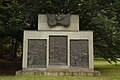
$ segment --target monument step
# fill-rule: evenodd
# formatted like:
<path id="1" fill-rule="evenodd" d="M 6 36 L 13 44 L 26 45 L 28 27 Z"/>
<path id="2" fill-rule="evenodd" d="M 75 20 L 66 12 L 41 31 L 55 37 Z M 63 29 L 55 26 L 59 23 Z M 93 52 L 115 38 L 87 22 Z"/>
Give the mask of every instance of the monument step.
<path id="1" fill-rule="evenodd" d="M 53 70 L 55 71 L 49 70 L 43 70 L 45 71 L 41 70 L 19 70 L 21 71 L 17 71 L 16 74 L 17 75 L 32 75 L 45 76 L 80 76 L 84 77 L 91 76 L 97 77 L 100 76 L 100 72 L 96 71 L 89 72 L 81 71 L 59 71 L 55 70 L 57 71 Z"/>

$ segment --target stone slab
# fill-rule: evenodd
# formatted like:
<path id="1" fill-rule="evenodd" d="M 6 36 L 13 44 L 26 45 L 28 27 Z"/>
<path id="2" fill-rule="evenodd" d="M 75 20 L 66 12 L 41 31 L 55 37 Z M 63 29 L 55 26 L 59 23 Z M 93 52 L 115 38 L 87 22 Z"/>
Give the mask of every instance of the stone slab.
<path id="1" fill-rule="evenodd" d="M 67 53 L 68 51 L 67 56 L 67 65 L 65 65 L 69 68 L 71 68 L 70 65 L 70 40 L 73 39 L 78 40 L 83 39 L 87 39 L 89 41 L 88 46 L 88 53 L 89 51 L 88 55 L 89 53 L 88 60 L 89 58 L 89 63 L 88 67 L 85 68 L 88 69 L 86 68 L 90 69 L 94 69 L 93 58 L 93 32 L 91 31 L 24 31 L 24 36 L 23 51 L 23 63 L 22 67 L 23 69 L 26 68 L 24 69 L 28 68 L 28 64 L 27 66 L 28 60 L 27 61 L 28 55 L 28 40 L 31 39 L 46 39 L 47 41 L 47 52 L 46 56 L 47 54 L 46 59 L 46 68 L 49 68 L 50 64 L 49 66 L 49 45 L 50 47 L 49 42 L 49 37 L 52 36 L 57 36 L 55 35 L 60 36 L 67 36 L 68 38 L 68 42 L 67 45 L 68 43 L 67 51 L 68 49 Z"/>
<path id="2" fill-rule="evenodd" d="M 88 41 L 89 43 L 88 39 L 81 39 L 77 40 L 75 39 L 71 39 L 70 42 L 70 63 L 71 67 L 75 67 L 84 68 L 89 68 L 89 55 L 88 50 L 89 52 L 88 44 L 89 46 Z"/>
<path id="3" fill-rule="evenodd" d="M 93 72 L 89 71 L 59 71 L 55 70 L 57 71 L 53 70 L 55 71 L 47 70 L 42 71 L 40 70 L 19 70 L 21 71 L 17 71 L 16 74 L 17 75 L 33 75 L 46 76 L 76 76 L 89 77 L 94 77 L 92 76 L 97 77 L 101 76 L 100 75 L 100 72 L 96 71 L 91 71 Z"/>
<path id="4" fill-rule="evenodd" d="M 51 36 L 50 34 L 49 39 L 49 65 L 67 65 L 67 54 L 68 49 L 67 46 L 68 48 L 67 43 L 68 39 L 67 41 L 67 36 Z"/>
<path id="5" fill-rule="evenodd" d="M 59 30 L 59 31 L 63 30 L 67 31 L 65 30 L 72 30 L 79 31 L 79 15 L 71 15 L 70 18 L 70 26 L 69 27 L 65 27 L 61 26 L 50 27 L 47 22 L 47 15 L 43 14 L 39 14 L 38 17 L 38 30 Z"/>
<path id="6" fill-rule="evenodd" d="M 45 39 L 28 39 L 28 65 L 27 63 L 29 69 L 30 68 L 46 68 L 46 54 L 47 48 L 46 50 L 47 44 L 47 40 Z"/>

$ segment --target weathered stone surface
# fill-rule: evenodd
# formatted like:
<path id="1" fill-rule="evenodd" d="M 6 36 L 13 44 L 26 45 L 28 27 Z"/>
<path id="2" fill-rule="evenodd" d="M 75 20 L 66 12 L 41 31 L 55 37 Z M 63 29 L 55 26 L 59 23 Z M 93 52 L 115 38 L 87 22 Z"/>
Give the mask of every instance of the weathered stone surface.
<path id="1" fill-rule="evenodd" d="M 99 72 L 94 71 L 93 56 L 93 32 L 91 31 L 79 31 L 79 15 L 71 15 L 69 16 L 71 17 L 66 17 L 63 15 L 51 15 L 47 17 L 47 15 L 46 14 L 40 15 L 42 14 L 38 15 L 38 30 L 31 31 L 33 30 L 24 31 L 23 48 L 23 57 L 22 66 L 23 70 L 21 71 L 16 72 L 17 75 L 37 75 L 44 76 L 42 75 L 49 76 L 92 76 L 98 76 L 100 75 Z M 69 23 L 69 19 L 70 18 L 70 26 Z M 56 18 L 55 20 L 53 19 Z"/>
<path id="2" fill-rule="evenodd" d="M 61 26 L 68 27 L 70 24 L 70 14 L 47 14 L 47 20 L 48 24 L 50 27 Z"/>
<path id="3" fill-rule="evenodd" d="M 70 40 L 70 55 L 71 53 L 70 58 L 70 65 L 73 67 L 88 68 L 89 66 L 89 59 L 88 50 L 89 52 L 88 47 L 88 40 L 84 40 L 80 39 L 78 40 L 72 39 L 74 40 Z"/>
<path id="4" fill-rule="evenodd" d="M 79 71 L 80 72 L 76 71 L 78 72 L 72 71 L 50 71 L 46 70 L 42 71 L 37 71 L 31 70 L 33 71 L 25 70 L 26 71 L 19 70 L 21 71 L 17 71 L 16 74 L 17 75 L 33 75 L 46 76 L 85 76 L 83 77 L 88 76 L 93 76 L 97 77 L 100 76 L 100 72 L 96 71 L 89 72 L 85 72 Z"/>
<path id="5" fill-rule="evenodd" d="M 45 14 L 39 14 L 38 17 L 38 30 L 59 30 L 59 31 L 63 30 L 67 31 L 71 30 L 74 31 L 72 30 L 77 31 L 79 31 L 79 15 L 70 15 L 71 16 L 66 18 L 64 15 L 65 18 L 59 16 L 57 19 L 57 22 L 56 19 L 54 21 L 54 18 L 56 18 L 54 15 L 50 15 L 49 19 L 50 17 L 50 20 L 52 17 L 52 20 L 49 21 L 51 22 L 48 22 L 48 18 L 47 15 Z M 68 17 L 69 15 L 69 14 L 67 15 Z M 50 25 L 49 24 L 51 24 L 51 28 Z M 69 19 L 70 17 L 70 21 Z M 66 27 L 63 27 L 64 26 Z"/>
<path id="6" fill-rule="evenodd" d="M 47 50 L 46 49 L 47 45 L 46 47 L 47 43 L 48 42 L 44 39 L 29 39 L 28 42 L 28 68 L 45 68 L 46 66 L 46 52 Z"/>
<path id="7" fill-rule="evenodd" d="M 67 65 L 67 36 L 50 36 L 49 39 L 50 40 L 49 43 L 49 64 L 52 65 Z"/>

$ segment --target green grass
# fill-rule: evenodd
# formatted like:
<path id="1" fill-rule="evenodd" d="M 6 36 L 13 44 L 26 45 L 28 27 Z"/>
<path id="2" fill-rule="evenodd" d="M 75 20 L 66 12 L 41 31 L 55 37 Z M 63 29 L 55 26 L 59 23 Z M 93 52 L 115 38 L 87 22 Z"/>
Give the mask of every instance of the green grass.
<path id="1" fill-rule="evenodd" d="M 117 64 L 116 66 L 114 62 L 111 64 L 106 61 L 102 59 L 96 59 L 95 62 L 95 70 L 100 71 L 102 77 L 119 77 L 120 78 L 120 61 L 117 62 Z M 119 80 L 120 80 L 120 79 L 119 79 Z"/>
<path id="2" fill-rule="evenodd" d="M 0 76 L 0 80 L 120 80 L 120 63 L 119 61 L 116 67 L 114 63 L 113 64 L 109 64 L 109 63 L 102 59 L 95 59 L 95 70 L 100 71 L 101 72 L 101 76 L 99 77 L 87 77 L 73 76 L 53 76 L 55 77 L 51 76 L 52 77 L 48 76 Z"/>

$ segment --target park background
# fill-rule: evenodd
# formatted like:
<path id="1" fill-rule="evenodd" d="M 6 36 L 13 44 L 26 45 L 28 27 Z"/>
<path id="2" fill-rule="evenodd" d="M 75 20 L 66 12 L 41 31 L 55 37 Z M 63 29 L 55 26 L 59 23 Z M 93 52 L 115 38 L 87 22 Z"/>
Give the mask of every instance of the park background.
<path id="1" fill-rule="evenodd" d="M 112 80 L 118 80 L 120 77 L 119 78 L 120 70 L 120 64 L 119 60 L 120 56 L 120 0 L 33 0 L 0 0 L 0 71 L 1 75 L 4 74 L 9 75 L 12 73 L 13 75 L 15 71 L 21 69 L 22 57 L 23 34 L 23 30 L 37 30 L 38 22 L 38 14 L 42 14 L 53 13 L 55 14 L 60 13 L 69 14 L 67 13 L 74 14 L 78 14 L 80 19 L 79 26 L 80 26 L 79 30 L 82 31 L 93 31 L 94 35 L 94 52 L 95 66 L 95 70 L 100 71 L 101 73 L 101 77 L 108 78 Z M 66 77 L 64 79 L 70 79 L 72 78 Z M 57 76 L 52 78 L 57 79 Z M 48 78 L 44 77 L 42 78 L 46 79 Z M 52 80 L 51 76 L 49 78 Z M 77 79 L 81 78 L 79 77 L 80 78 L 75 78 Z M 41 77 L 37 78 L 40 79 L 40 78 Z M 101 79 L 105 80 L 102 78 L 101 78 Z M 9 77 L 8 80 L 10 79 Z"/>

